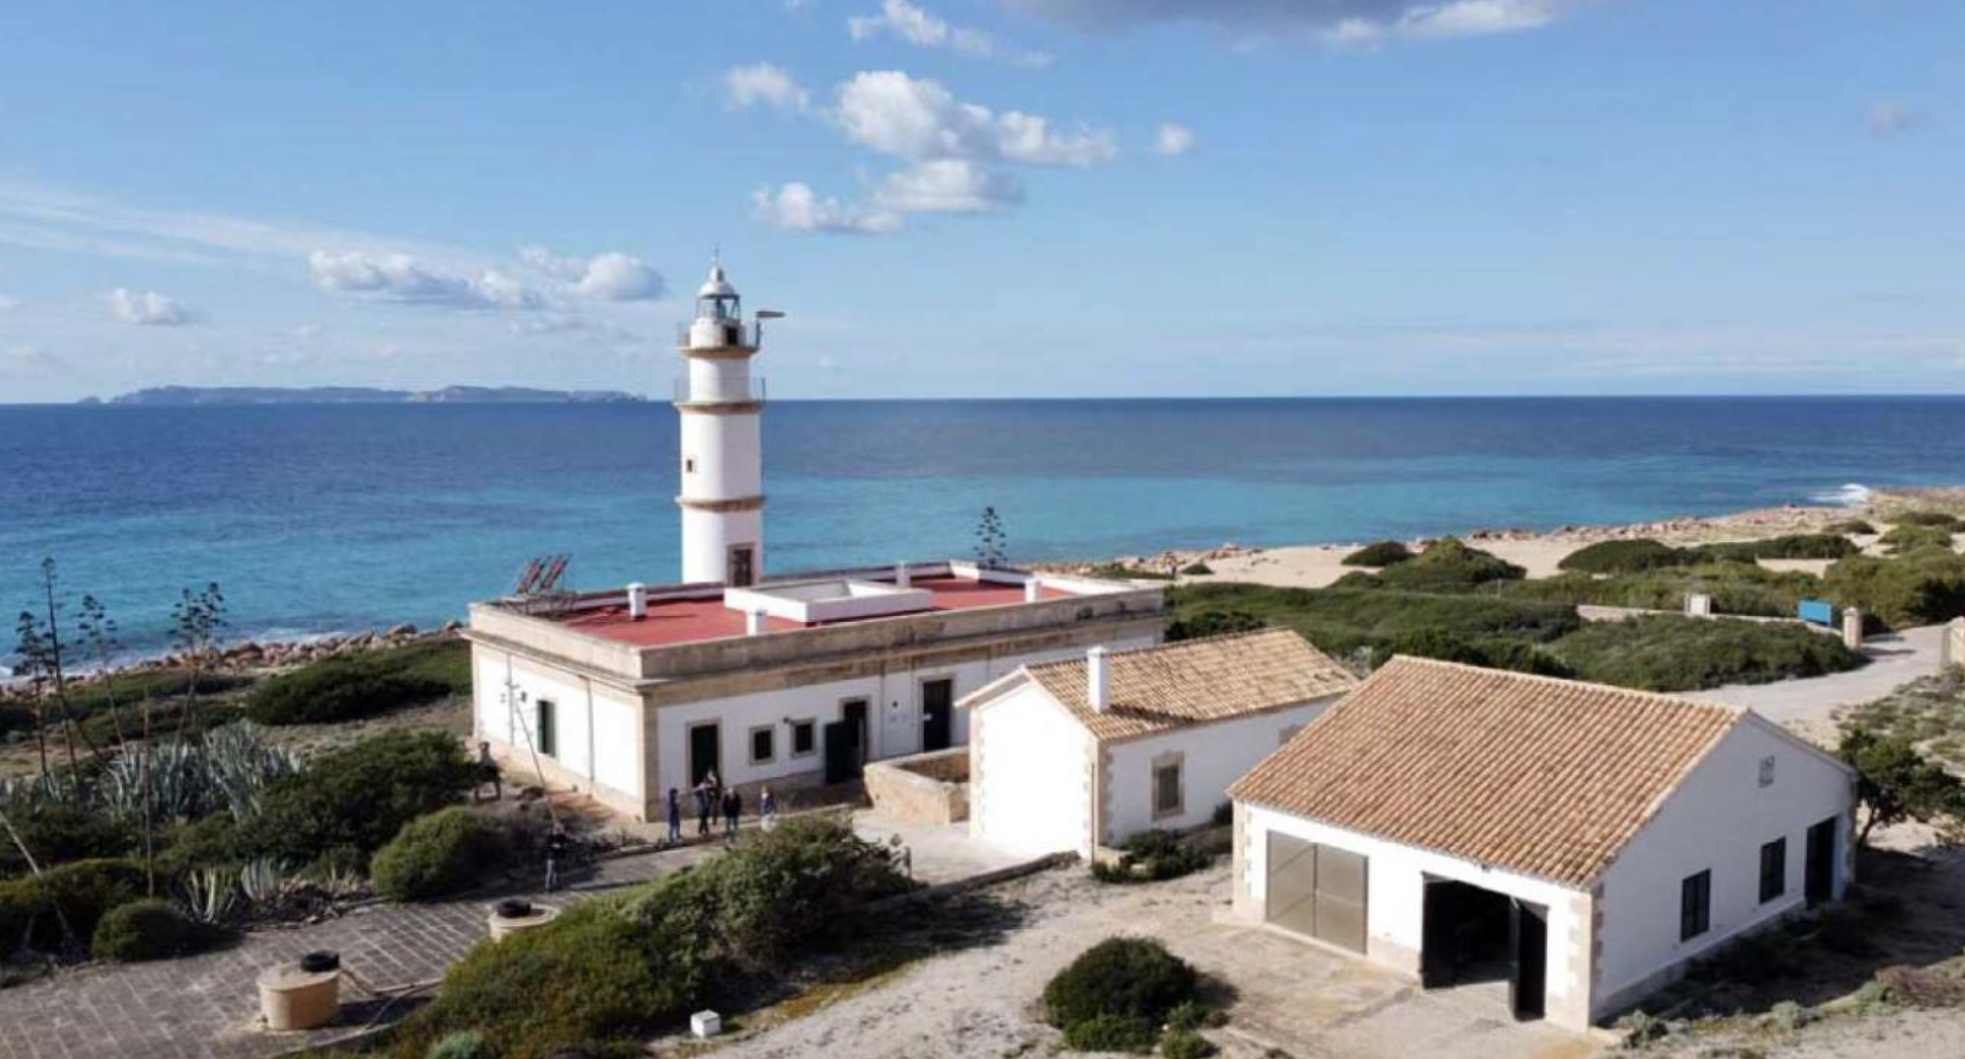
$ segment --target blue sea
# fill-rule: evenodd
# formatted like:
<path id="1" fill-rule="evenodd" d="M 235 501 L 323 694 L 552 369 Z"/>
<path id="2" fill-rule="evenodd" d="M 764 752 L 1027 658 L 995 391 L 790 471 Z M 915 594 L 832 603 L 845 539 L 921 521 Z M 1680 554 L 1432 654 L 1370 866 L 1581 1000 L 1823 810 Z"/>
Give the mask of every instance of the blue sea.
<path id="1" fill-rule="evenodd" d="M 968 554 L 979 509 L 999 509 L 1017 561 L 1096 557 L 1180 547 L 1400 538 L 1493 527 L 1622 522 L 1859 496 L 1855 486 L 1954 483 L 1965 477 L 1965 398 L 1821 398 L 1060 400 L 1056 401 L 780 402 L 766 408 L 767 558 L 773 572 Z M 674 580 L 678 564 L 676 413 L 664 404 L 627 405 L 138 407 L 0 406 L 0 605 L 8 615 L 36 601 L 39 560 L 55 557 L 63 593 L 105 600 L 134 652 L 160 650 L 179 590 L 216 580 L 225 590 L 234 637 L 293 637 L 462 617 L 468 602 L 505 592 L 529 556 L 568 552 L 574 588 Z"/>

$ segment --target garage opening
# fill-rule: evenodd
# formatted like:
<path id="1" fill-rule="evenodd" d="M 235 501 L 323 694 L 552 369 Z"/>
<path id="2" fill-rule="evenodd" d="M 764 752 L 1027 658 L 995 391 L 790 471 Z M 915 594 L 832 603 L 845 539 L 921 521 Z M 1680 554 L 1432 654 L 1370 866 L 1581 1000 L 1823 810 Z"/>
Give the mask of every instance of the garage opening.
<path id="1" fill-rule="evenodd" d="M 1507 982 L 1509 1008 L 1517 1019 L 1541 1019 L 1545 1010 L 1547 941 L 1547 907 L 1518 900 L 1505 894 L 1457 881 L 1428 879 L 1425 885 L 1421 963 L 1422 984 L 1429 989 L 1471 985 L 1487 982 Z"/>
<path id="2" fill-rule="evenodd" d="M 1272 832 L 1268 836 L 1264 918 L 1272 925 L 1359 953 L 1366 952 L 1368 858 L 1353 852 Z"/>

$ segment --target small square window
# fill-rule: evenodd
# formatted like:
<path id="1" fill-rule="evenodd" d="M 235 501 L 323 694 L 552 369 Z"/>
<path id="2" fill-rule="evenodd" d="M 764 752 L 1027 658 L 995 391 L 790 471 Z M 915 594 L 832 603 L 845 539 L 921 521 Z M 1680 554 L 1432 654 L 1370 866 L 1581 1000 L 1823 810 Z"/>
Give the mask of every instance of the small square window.
<path id="1" fill-rule="evenodd" d="M 1182 787 L 1182 762 L 1177 755 L 1170 760 L 1163 759 L 1155 762 L 1153 768 L 1152 800 L 1153 818 L 1158 819 L 1178 815 L 1184 811 L 1184 793 Z"/>
<path id="2" fill-rule="evenodd" d="M 1681 910 L 1680 941 L 1686 941 L 1705 933 L 1710 929 L 1711 870 L 1703 870 L 1682 880 L 1681 893 Z"/>
<path id="3" fill-rule="evenodd" d="M 791 728 L 791 756 L 796 757 L 811 755 L 816 749 L 816 721 L 809 719 L 792 721 Z"/>
<path id="4" fill-rule="evenodd" d="M 769 763 L 775 759 L 775 729 L 771 727 L 761 727 L 750 730 L 750 763 L 755 764 Z"/>

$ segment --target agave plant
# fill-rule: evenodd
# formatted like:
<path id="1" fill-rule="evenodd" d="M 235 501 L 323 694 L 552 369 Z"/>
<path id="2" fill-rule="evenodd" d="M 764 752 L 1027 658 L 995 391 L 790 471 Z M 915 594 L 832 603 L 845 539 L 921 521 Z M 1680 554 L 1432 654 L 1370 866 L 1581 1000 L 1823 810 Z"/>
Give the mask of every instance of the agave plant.
<path id="1" fill-rule="evenodd" d="M 143 812 L 144 772 L 147 763 L 153 812 L 166 819 L 187 820 L 224 808 L 240 821 L 257 814 L 264 789 L 297 770 L 297 761 L 289 751 L 266 744 L 263 729 L 247 721 L 210 730 L 197 742 L 174 740 L 159 742 L 147 751 L 140 747 L 127 747 L 108 762 L 98 777 L 98 797 L 111 812 L 130 818 Z"/>
<path id="2" fill-rule="evenodd" d="M 225 868 L 202 868 L 191 871 L 181 878 L 178 884 L 179 902 L 191 917 L 201 922 L 216 925 L 228 922 L 240 909 L 243 899 L 238 872 Z"/>
<path id="3" fill-rule="evenodd" d="M 286 862 L 271 858 L 263 858 L 243 864 L 238 871 L 238 886 L 245 900 L 256 908 L 278 904 L 293 888 L 293 881 Z"/>

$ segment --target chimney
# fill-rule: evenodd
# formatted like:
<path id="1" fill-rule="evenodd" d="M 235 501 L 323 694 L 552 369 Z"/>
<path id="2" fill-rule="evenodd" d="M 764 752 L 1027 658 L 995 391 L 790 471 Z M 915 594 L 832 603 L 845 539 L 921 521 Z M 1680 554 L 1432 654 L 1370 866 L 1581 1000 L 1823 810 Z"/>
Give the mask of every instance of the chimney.
<path id="1" fill-rule="evenodd" d="M 1106 648 L 1101 645 L 1091 647 L 1086 654 L 1087 668 L 1086 672 L 1088 704 L 1095 713 L 1106 713 L 1110 704 L 1110 688 L 1109 665 Z"/>
<path id="2" fill-rule="evenodd" d="M 747 610 L 745 631 L 747 635 L 758 635 L 764 632 L 766 627 L 766 612 L 761 609 Z"/>
<path id="3" fill-rule="evenodd" d="M 910 588 L 910 575 L 908 563 L 900 562 L 895 565 L 894 572 L 894 584 L 900 588 Z"/>
<path id="4" fill-rule="evenodd" d="M 636 582 L 627 585 L 627 598 L 629 615 L 631 619 L 638 620 L 645 618 L 647 610 L 647 589 L 643 583 Z"/>
<path id="5" fill-rule="evenodd" d="M 1033 603 L 1041 600 L 1042 592 L 1042 587 L 1036 576 L 1030 576 L 1023 584 L 1023 598 L 1026 603 Z"/>

